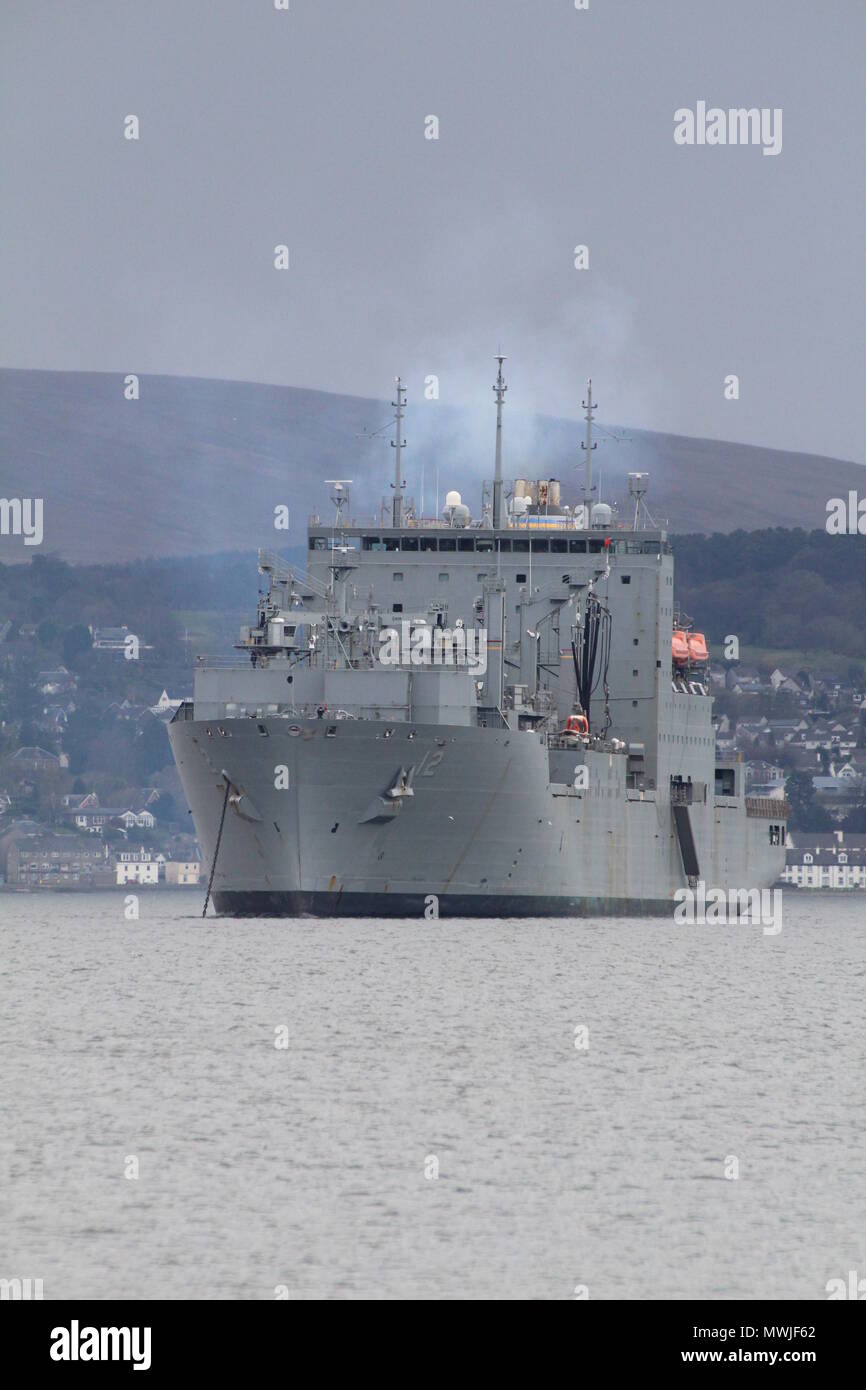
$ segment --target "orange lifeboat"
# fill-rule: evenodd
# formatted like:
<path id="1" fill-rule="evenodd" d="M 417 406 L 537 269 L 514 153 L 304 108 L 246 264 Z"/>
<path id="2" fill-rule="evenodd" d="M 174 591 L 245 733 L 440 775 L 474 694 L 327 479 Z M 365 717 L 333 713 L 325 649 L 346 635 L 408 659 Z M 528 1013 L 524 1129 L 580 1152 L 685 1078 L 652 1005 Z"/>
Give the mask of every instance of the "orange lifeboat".
<path id="1" fill-rule="evenodd" d="M 687 638 L 689 659 L 692 664 L 705 664 L 709 658 L 708 648 L 704 634 L 696 632 L 690 632 Z"/>
<path id="2" fill-rule="evenodd" d="M 573 714 L 567 718 L 565 726 L 561 733 L 562 737 L 572 740 L 587 738 L 589 734 L 589 724 L 586 715 L 582 714 Z"/>
<path id="3" fill-rule="evenodd" d="M 672 636 L 672 656 L 674 664 L 678 666 L 687 664 L 690 658 L 689 642 L 687 633 L 682 630 L 674 630 Z"/>

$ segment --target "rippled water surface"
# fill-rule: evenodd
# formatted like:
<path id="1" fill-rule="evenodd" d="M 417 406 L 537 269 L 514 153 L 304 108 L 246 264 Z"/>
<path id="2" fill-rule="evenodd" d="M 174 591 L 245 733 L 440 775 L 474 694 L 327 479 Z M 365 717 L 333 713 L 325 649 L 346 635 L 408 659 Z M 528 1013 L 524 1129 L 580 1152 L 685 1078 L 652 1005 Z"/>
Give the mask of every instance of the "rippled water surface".
<path id="1" fill-rule="evenodd" d="M 44 1278 L 45 1297 L 271 1298 L 280 1284 L 294 1297 L 571 1297 L 579 1283 L 595 1298 L 825 1297 L 826 1280 L 866 1269 L 866 1007 L 866 899 L 786 896 L 782 934 L 765 937 L 756 926 L 690 927 L 651 921 L 505 922 L 201 921 L 199 893 L 142 893 L 140 921 L 126 922 L 122 896 L 1 895 L 0 907 L 3 1124 L 0 1128 L 0 1276 Z M 574 1047 L 580 1027 L 589 1029 L 587 1049 Z"/>

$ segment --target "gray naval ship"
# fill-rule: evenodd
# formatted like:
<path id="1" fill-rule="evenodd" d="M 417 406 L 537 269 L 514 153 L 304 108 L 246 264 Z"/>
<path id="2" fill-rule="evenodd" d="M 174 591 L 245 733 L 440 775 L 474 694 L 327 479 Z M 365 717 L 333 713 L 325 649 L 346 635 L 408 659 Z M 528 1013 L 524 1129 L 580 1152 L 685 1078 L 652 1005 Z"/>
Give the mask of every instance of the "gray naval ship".
<path id="1" fill-rule="evenodd" d="M 502 479 L 502 423 L 505 382 L 499 357 L 494 478 L 483 486 L 478 520 L 455 491 L 431 520 L 409 499 L 402 473 L 404 388 L 397 378 L 394 496 L 372 524 L 352 519 L 348 480 L 331 480 L 334 515 L 309 519 L 306 567 L 295 569 L 267 551 L 258 554 L 268 591 L 260 593 L 255 624 L 241 630 L 237 661 L 197 664 L 193 700 L 182 704 L 169 728 L 171 745 L 206 860 L 216 913 L 238 916 L 403 916 L 512 917 L 671 914 L 678 888 L 751 892 L 770 886 L 784 870 L 786 803 L 746 797 L 741 763 L 717 759 L 704 637 L 676 610 L 672 544 L 646 508 L 647 474 L 630 474 L 627 521 L 598 499 L 592 476 L 593 388 L 587 389 L 583 501 L 565 506 L 557 479 Z"/>

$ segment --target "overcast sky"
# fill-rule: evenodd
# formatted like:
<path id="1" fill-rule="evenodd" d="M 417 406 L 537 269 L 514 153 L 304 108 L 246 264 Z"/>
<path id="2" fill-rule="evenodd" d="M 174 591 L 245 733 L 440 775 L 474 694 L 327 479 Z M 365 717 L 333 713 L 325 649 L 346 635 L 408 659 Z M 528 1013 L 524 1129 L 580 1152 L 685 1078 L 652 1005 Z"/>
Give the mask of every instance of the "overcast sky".
<path id="1" fill-rule="evenodd" d="M 863 0 L 591 0 L 585 13 L 570 0 L 292 0 L 287 14 L 268 0 L 4 0 L 2 11 L 2 365 L 240 378 L 384 397 L 399 370 L 420 403 L 424 376 L 438 375 L 442 401 L 490 400 L 497 345 L 508 354 L 509 403 L 550 414 L 576 415 L 591 372 L 606 421 L 865 459 L 862 422 L 864 354 L 864 169 L 866 10 Z M 674 142 L 674 112 L 701 102 L 720 107 L 782 108 L 782 152 L 767 157 L 759 146 L 680 146 Z M 740 399 L 724 400 L 724 378 L 739 375 Z M 290 268 L 274 269 L 274 246 L 289 246 Z M 140 140 L 124 139 L 124 117 L 139 118 Z M 573 268 L 577 244 L 589 247 L 589 270 Z M 438 117 L 439 140 L 425 139 L 425 118 Z"/>

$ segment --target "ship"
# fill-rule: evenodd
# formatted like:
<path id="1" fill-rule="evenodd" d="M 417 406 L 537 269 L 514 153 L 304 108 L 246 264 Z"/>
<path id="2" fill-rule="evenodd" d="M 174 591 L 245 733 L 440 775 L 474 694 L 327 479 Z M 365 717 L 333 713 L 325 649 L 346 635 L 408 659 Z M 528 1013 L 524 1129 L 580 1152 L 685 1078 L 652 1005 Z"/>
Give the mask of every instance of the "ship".
<path id="1" fill-rule="evenodd" d="M 332 514 L 309 517 L 304 564 L 291 565 L 273 551 L 259 551 L 260 590 L 255 620 L 241 630 L 234 658 L 196 660 L 193 699 L 182 702 L 168 728 L 171 746 L 209 872 L 206 906 L 228 917 L 581 918 L 671 914 L 684 889 L 751 895 L 774 884 L 784 870 L 787 806 L 783 800 L 747 796 L 741 761 L 717 757 L 705 637 L 676 605 L 671 537 L 648 510 L 648 474 L 632 472 L 621 508 L 600 500 L 592 469 L 595 404 L 590 380 L 585 398 L 585 459 L 571 506 L 557 478 L 503 478 L 504 355 L 498 355 L 493 478 L 482 483 L 478 516 L 453 489 L 430 517 L 409 497 L 403 473 L 405 386 L 396 378 L 393 494 L 372 520 L 353 517 L 350 479 L 329 479 Z"/>

